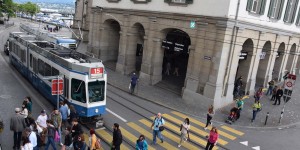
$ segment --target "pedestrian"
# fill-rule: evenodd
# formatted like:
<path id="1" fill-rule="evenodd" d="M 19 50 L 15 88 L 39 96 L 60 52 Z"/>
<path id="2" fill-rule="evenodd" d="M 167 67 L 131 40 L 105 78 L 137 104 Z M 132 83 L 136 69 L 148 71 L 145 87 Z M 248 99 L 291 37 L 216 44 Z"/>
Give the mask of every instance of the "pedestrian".
<path id="1" fill-rule="evenodd" d="M 86 150 L 87 148 L 85 141 L 84 136 L 83 134 L 79 134 L 77 138 L 77 142 L 75 143 L 74 144 L 74 150 Z"/>
<path id="2" fill-rule="evenodd" d="M 122 139 L 123 141 L 121 130 L 119 129 L 119 125 L 118 123 L 114 123 L 113 128 L 113 137 L 112 146 L 112 150 L 120 150 L 120 146 L 122 143 Z"/>
<path id="3" fill-rule="evenodd" d="M 162 135 L 161 134 L 162 128 L 164 128 L 165 121 L 164 120 L 161 115 L 161 113 L 158 113 L 154 120 L 153 121 L 152 125 L 151 126 L 151 131 L 153 127 L 153 143 L 155 146 L 156 142 L 156 137 L 160 138 L 162 144 L 164 140 Z"/>
<path id="4" fill-rule="evenodd" d="M 136 142 L 136 150 L 148 150 L 148 145 L 146 139 L 145 141 L 145 136 L 144 135 L 140 135 L 137 141 Z"/>
<path id="5" fill-rule="evenodd" d="M 263 94 L 263 90 L 262 89 L 264 88 L 260 87 L 256 92 L 254 96 L 255 100 L 258 101 L 260 100 Z"/>
<path id="6" fill-rule="evenodd" d="M 26 104 L 22 104 L 22 111 L 19 113 L 24 117 L 26 125 L 28 127 L 29 127 L 28 114 L 28 110 L 25 105 Z"/>
<path id="7" fill-rule="evenodd" d="M 213 148 L 217 143 L 219 136 L 218 132 L 216 127 L 212 127 L 211 131 L 210 132 L 208 137 L 207 135 L 207 144 L 205 150 L 212 150 Z"/>
<path id="8" fill-rule="evenodd" d="M 179 76 L 179 67 L 178 62 L 175 62 L 174 65 L 174 70 L 173 75 Z"/>
<path id="9" fill-rule="evenodd" d="M 62 124 L 64 128 L 67 126 L 68 112 L 68 108 L 65 104 L 64 106 L 64 102 L 61 101 L 59 104 L 60 104 L 60 106 L 59 110 L 61 114 Z"/>
<path id="10" fill-rule="evenodd" d="M 69 120 L 69 124 L 72 124 L 73 119 L 76 119 L 74 118 L 78 119 L 78 114 L 74 106 L 72 105 L 70 105 L 70 111 Z"/>
<path id="11" fill-rule="evenodd" d="M 234 98 L 237 98 L 235 97 L 240 96 L 240 90 L 243 85 L 242 80 L 242 76 L 240 76 L 236 81 L 234 85 Z"/>
<path id="12" fill-rule="evenodd" d="M 22 133 L 26 126 L 25 120 L 23 116 L 20 114 L 21 110 L 20 108 L 15 108 L 15 115 L 11 118 L 10 123 L 10 130 L 14 132 L 14 142 L 13 149 L 20 149 L 21 139 Z"/>
<path id="13" fill-rule="evenodd" d="M 89 145 L 89 149 L 92 150 L 96 150 L 96 146 L 97 138 L 95 134 L 95 130 L 94 129 L 90 129 Z"/>
<path id="14" fill-rule="evenodd" d="M 33 146 L 32 143 L 31 143 L 29 138 L 27 137 L 23 137 L 22 142 L 23 140 L 23 143 L 21 147 L 21 150 L 33 150 Z"/>
<path id="15" fill-rule="evenodd" d="M 272 91 L 272 94 L 271 101 L 274 101 L 276 99 L 276 95 L 278 88 L 279 87 L 275 86 Z"/>
<path id="16" fill-rule="evenodd" d="M 67 114 L 69 120 L 70 114 L 70 110 L 69 103 L 67 99 L 66 98 L 63 102 L 65 107 L 67 107 L 68 111 L 68 116 Z"/>
<path id="17" fill-rule="evenodd" d="M 181 147 L 182 141 L 187 141 L 187 139 L 188 139 L 186 135 L 189 134 L 190 125 L 189 118 L 186 118 L 182 124 L 181 125 L 180 129 L 181 133 L 180 140 L 178 147 Z"/>
<path id="18" fill-rule="evenodd" d="M 37 145 L 37 137 L 35 132 L 31 130 L 32 129 L 28 127 L 25 129 L 26 137 L 28 137 L 31 144 L 32 144 L 33 150 L 38 150 L 39 149 Z"/>
<path id="19" fill-rule="evenodd" d="M 241 97 L 240 97 L 236 103 L 237 110 L 236 113 L 236 119 L 237 121 L 240 117 L 240 115 L 244 105 L 244 102 Z"/>
<path id="20" fill-rule="evenodd" d="M 268 95 L 272 95 L 272 91 L 273 91 L 275 85 L 275 81 L 273 80 L 272 80 L 268 82 L 269 88 L 268 86 L 268 90 L 266 94 L 268 97 Z"/>
<path id="21" fill-rule="evenodd" d="M 56 106 L 51 114 L 51 119 L 56 130 L 58 131 L 59 137 L 61 137 L 61 131 L 62 120 L 62 116 L 58 109 L 57 110 Z M 61 138 L 59 140 L 60 145 L 64 145 L 61 143 Z"/>
<path id="22" fill-rule="evenodd" d="M 46 114 L 46 111 L 44 110 L 42 110 L 40 115 L 38 117 L 36 121 L 38 128 L 42 128 L 42 132 L 40 132 L 41 141 L 42 145 L 45 145 L 46 144 L 46 140 L 44 139 L 46 139 L 47 129 L 47 122 L 45 122 L 49 119 L 48 118 Z"/>
<path id="23" fill-rule="evenodd" d="M 37 146 L 36 144 L 36 147 L 38 147 L 34 149 L 38 150 L 39 149 L 37 148 L 42 146 L 42 143 L 41 138 L 39 134 L 39 130 L 37 125 L 34 119 L 32 118 L 29 119 L 30 125 L 30 127 L 29 127 L 31 130 L 31 132 L 34 132 L 36 136 L 37 141 L 36 139 Z M 40 128 L 41 129 L 40 132 L 42 132 L 42 129 Z"/>
<path id="24" fill-rule="evenodd" d="M 69 125 L 67 128 L 66 126 L 65 133 L 64 145 L 62 146 L 62 150 L 64 149 L 65 150 L 71 150 L 72 148 L 72 141 L 71 128 Z"/>
<path id="25" fill-rule="evenodd" d="M 255 119 L 258 112 L 261 111 L 261 105 L 259 101 L 257 99 L 253 105 L 252 104 L 253 112 L 253 116 L 251 120 L 252 123 Z"/>
<path id="26" fill-rule="evenodd" d="M 132 95 L 134 92 L 135 87 L 138 83 L 139 80 L 136 74 L 134 72 L 131 78 L 130 87 L 130 91 Z"/>
<path id="27" fill-rule="evenodd" d="M 282 91 L 281 87 L 279 87 L 276 93 L 276 99 L 274 104 L 272 105 L 276 105 L 278 103 L 276 102 L 280 102 L 278 104 L 279 106 L 281 102 L 281 98 L 283 95 L 283 89 Z"/>
<path id="28" fill-rule="evenodd" d="M 31 114 L 32 112 L 32 101 L 30 97 L 28 96 L 27 95 L 24 99 L 24 102 L 23 103 L 26 107 L 28 111 L 28 114 Z"/>
<path id="29" fill-rule="evenodd" d="M 207 115 L 206 126 L 203 128 L 206 130 L 209 124 L 212 126 L 212 122 L 211 121 L 214 115 L 214 109 L 213 105 L 211 105 L 208 110 Z"/>
<path id="30" fill-rule="evenodd" d="M 47 141 L 45 150 L 48 150 L 50 143 L 52 147 L 54 150 L 56 150 L 56 146 L 54 141 L 56 130 L 54 124 L 53 126 L 53 122 L 54 121 L 50 120 L 45 121 L 47 122 Z"/>
<path id="31" fill-rule="evenodd" d="M 165 73 L 166 75 L 170 75 L 171 65 L 170 61 L 169 63 L 168 61 L 166 65 L 166 69 Z"/>
<path id="32" fill-rule="evenodd" d="M 72 126 L 71 133 L 73 140 L 73 145 L 75 145 L 78 140 L 78 136 L 83 133 L 83 131 L 80 124 L 78 122 L 77 118 L 74 118 L 72 122 Z"/>

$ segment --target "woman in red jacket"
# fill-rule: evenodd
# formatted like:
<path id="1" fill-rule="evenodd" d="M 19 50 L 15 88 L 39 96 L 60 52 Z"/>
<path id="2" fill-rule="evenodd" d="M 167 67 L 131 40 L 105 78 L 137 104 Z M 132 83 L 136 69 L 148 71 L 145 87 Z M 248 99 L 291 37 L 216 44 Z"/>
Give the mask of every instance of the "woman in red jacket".
<path id="1" fill-rule="evenodd" d="M 210 132 L 209 136 L 207 136 L 208 140 L 207 143 L 205 150 L 212 150 L 213 148 L 217 143 L 217 141 L 219 137 L 219 135 L 216 127 L 212 127 L 211 131 Z"/>

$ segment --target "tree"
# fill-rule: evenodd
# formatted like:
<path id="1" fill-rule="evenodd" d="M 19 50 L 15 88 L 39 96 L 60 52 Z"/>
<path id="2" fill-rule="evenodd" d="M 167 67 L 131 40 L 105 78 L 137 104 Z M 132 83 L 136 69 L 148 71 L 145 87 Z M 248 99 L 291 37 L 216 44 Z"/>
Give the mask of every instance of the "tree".
<path id="1" fill-rule="evenodd" d="M 24 11 L 28 14 L 30 14 L 32 16 L 38 12 L 39 12 L 39 7 L 35 4 L 30 2 L 26 2 L 28 3 L 23 4 Z"/>

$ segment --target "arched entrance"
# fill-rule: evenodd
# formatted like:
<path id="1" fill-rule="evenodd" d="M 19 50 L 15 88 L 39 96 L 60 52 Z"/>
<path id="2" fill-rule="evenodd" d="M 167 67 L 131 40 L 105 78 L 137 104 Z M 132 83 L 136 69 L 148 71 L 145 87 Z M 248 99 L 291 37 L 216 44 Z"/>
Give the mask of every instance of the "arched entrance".
<path id="1" fill-rule="evenodd" d="M 189 56 L 189 46 L 191 45 L 191 41 L 189 35 L 185 32 L 181 30 L 177 29 L 169 29 L 164 31 L 166 34 L 166 38 L 167 39 L 163 40 L 162 46 L 164 49 L 164 54 L 162 66 L 162 81 L 158 84 L 163 84 L 173 91 L 180 93 L 184 84 L 187 68 Z"/>
<path id="2" fill-rule="evenodd" d="M 268 63 L 270 59 L 270 54 L 269 56 L 271 49 L 271 42 L 269 41 L 267 41 L 264 45 L 262 49 L 261 53 L 259 57 L 260 57 L 260 59 L 257 72 L 256 79 L 256 87 L 260 87 L 262 86 L 264 87 L 266 85 L 267 81 L 265 81 L 267 74 L 268 67 Z"/>
<path id="3" fill-rule="evenodd" d="M 131 71 L 135 71 L 134 70 L 138 72 L 141 70 L 142 59 L 143 55 L 144 42 L 145 30 L 142 24 L 138 23 L 135 23 L 131 29 L 131 33 L 133 34 L 130 38 L 129 46 L 128 51 L 129 54 L 127 54 L 133 56 L 129 58 L 131 58 L 130 65 L 129 67 L 132 67 Z"/>
<path id="4" fill-rule="evenodd" d="M 278 82 L 280 75 L 280 71 L 283 60 L 285 47 L 285 43 L 281 43 L 278 49 L 276 57 L 273 71 L 272 75 L 273 79 L 277 80 Z"/>
<path id="5" fill-rule="evenodd" d="M 296 51 L 296 44 L 293 44 L 289 52 L 288 57 L 287 63 L 285 68 L 286 69 L 282 71 L 294 72 L 292 71 L 294 71 L 294 67 L 293 64 L 294 58 Z"/>
<path id="6" fill-rule="evenodd" d="M 120 32 L 121 28 L 119 23 L 117 21 L 110 19 L 108 20 L 107 20 L 103 23 L 103 27 L 100 44 L 100 51 L 99 56 L 108 68 L 114 69 L 115 71 L 117 60 L 118 60 L 119 44 L 120 36 Z"/>
<path id="7" fill-rule="evenodd" d="M 239 56 L 239 60 L 238 65 L 236 76 L 236 80 L 240 77 L 242 77 L 242 82 L 243 86 L 241 86 L 240 90 L 240 94 L 242 93 L 246 94 L 247 89 L 247 85 L 246 85 L 248 81 L 249 76 L 249 72 L 251 63 L 252 56 L 254 48 L 252 39 L 247 39 L 243 44 L 241 52 Z"/>

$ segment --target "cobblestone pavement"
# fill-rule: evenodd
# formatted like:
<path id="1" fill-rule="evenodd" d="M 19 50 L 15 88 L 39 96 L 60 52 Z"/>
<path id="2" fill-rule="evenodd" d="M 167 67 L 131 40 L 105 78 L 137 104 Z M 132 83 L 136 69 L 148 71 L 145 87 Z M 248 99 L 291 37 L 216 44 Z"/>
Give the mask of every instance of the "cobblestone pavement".
<path id="1" fill-rule="evenodd" d="M 300 101 L 296 98 L 300 96 L 299 92 L 300 88 L 300 83 L 296 82 L 296 84 L 292 98 L 285 106 L 285 110 L 281 124 L 278 123 L 283 106 L 283 101 L 280 106 L 278 105 L 272 105 L 273 101 L 270 101 L 270 97 L 264 96 L 262 97 L 261 102 L 263 108 L 261 112 L 258 113 L 255 121 L 251 124 L 252 113 L 252 109 L 251 107 L 254 102 L 253 95 L 243 101 L 245 101 L 244 108 L 241 114 L 241 118 L 236 122 L 232 125 L 248 127 L 275 127 L 290 125 L 296 123 L 300 121 Z M 195 116 L 205 119 L 208 106 L 211 104 L 200 101 L 196 101 L 192 102 L 183 100 L 179 95 L 164 89 L 154 86 L 149 85 L 143 81 L 140 81 L 136 91 L 135 95 L 139 97 L 173 109 L 179 111 Z M 130 76 L 126 75 L 122 75 L 108 68 L 107 67 L 108 77 L 108 83 L 113 86 L 126 91 L 130 90 L 128 88 L 130 80 Z M 216 111 L 213 121 L 216 121 L 220 123 L 224 123 L 228 115 L 230 110 L 235 104 L 231 104 Z M 77 51 L 86 52 L 87 50 L 87 43 L 81 43 Z M 268 121 L 266 126 L 264 124 L 265 118 L 268 111 L 270 113 Z M 65 33 L 70 32 L 70 31 L 66 29 L 60 30 Z"/>

